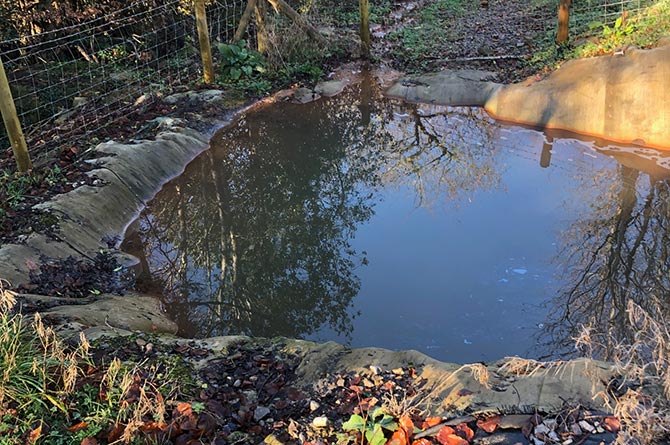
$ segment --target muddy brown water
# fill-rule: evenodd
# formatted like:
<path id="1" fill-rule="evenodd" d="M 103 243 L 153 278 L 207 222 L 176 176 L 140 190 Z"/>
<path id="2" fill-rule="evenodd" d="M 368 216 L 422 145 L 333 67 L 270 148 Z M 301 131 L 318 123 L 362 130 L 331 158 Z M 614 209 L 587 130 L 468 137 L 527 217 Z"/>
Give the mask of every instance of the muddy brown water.
<path id="1" fill-rule="evenodd" d="M 454 362 L 486 361 L 512 355 L 548 358 L 569 355 L 580 325 L 589 322 L 612 339 L 631 335 L 624 308 L 629 298 L 647 305 L 670 295 L 670 183 L 669 156 L 648 150 L 622 147 L 498 123 L 477 109 L 413 105 L 384 99 L 376 85 L 366 81 L 339 95 L 307 104 L 278 103 L 249 111 L 213 137 L 212 148 L 190 164 L 183 175 L 167 184 L 128 230 L 123 248 L 141 259 L 136 269 L 138 289 L 159 294 L 185 337 L 201 337 L 224 334 L 295 337 L 321 341 L 334 340 L 351 345 L 418 350 L 438 359 Z"/>

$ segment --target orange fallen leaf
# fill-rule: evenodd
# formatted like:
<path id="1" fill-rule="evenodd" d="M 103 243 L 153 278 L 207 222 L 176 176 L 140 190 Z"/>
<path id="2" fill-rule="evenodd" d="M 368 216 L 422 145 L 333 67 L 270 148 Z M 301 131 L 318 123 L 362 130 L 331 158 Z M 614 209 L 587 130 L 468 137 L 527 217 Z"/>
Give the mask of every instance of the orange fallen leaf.
<path id="1" fill-rule="evenodd" d="M 186 402 L 182 402 L 177 405 L 176 410 L 178 414 L 185 416 L 190 416 L 192 413 L 192 407 L 190 403 Z"/>
<path id="2" fill-rule="evenodd" d="M 432 445 L 432 442 L 424 438 L 423 438 L 413 441 L 411 445 Z"/>
<path id="3" fill-rule="evenodd" d="M 434 426 L 438 425 L 442 422 L 442 418 L 440 417 L 429 417 L 431 418 L 427 418 L 423 421 L 421 429 L 423 430 L 434 427 Z"/>
<path id="4" fill-rule="evenodd" d="M 414 429 L 415 427 L 413 422 L 409 416 L 404 415 L 400 417 L 399 422 L 400 429 L 404 431 L 406 435 L 407 441 L 408 442 L 410 441 L 414 433 Z"/>
<path id="5" fill-rule="evenodd" d="M 36 443 L 41 436 L 42 426 L 41 422 L 40 425 L 29 433 L 29 435 L 28 439 L 29 443 Z"/>
<path id="6" fill-rule="evenodd" d="M 447 444 L 448 436 L 453 435 L 455 435 L 455 430 L 449 426 L 445 426 L 440 429 L 440 430 L 437 435 L 436 438 L 442 445 Z"/>
<path id="7" fill-rule="evenodd" d="M 479 419 L 476 426 L 488 433 L 492 433 L 498 428 L 500 421 L 500 416 L 495 416 L 484 419 Z"/>
<path id="8" fill-rule="evenodd" d="M 455 434 L 450 434 L 443 437 L 441 441 L 439 442 L 443 445 L 469 445 L 469 442 L 461 437 Z"/>
<path id="9" fill-rule="evenodd" d="M 140 428 L 141 431 L 147 433 L 155 432 L 164 431 L 168 428 L 168 425 L 162 422 L 150 421 L 149 422 L 145 422 Z"/>
<path id="10" fill-rule="evenodd" d="M 468 441 L 472 440 L 474 436 L 474 433 L 472 429 L 465 423 L 461 423 L 456 426 L 455 431 L 456 429 L 456 434 Z"/>
<path id="11" fill-rule="evenodd" d="M 606 417 L 604 420 L 604 426 L 606 430 L 613 433 L 617 433 L 621 428 L 621 424 L 619 420 L 615 417 L 609 416 L 611 417 Z"/>
<path id="12" fill-rule="evenodd" d="M 88 427 L 88 423 L 83 421 L 81 421 L 69 427 L 68 426 L 68 431 L 75 433 Z"/>
<path id="13" fill-rule="evenodd" d="M 395 431 L 391 437 L 386 443 L 385 445 L 409 445 L 409 440 L 407 435 L 403 428 L 399 428 L 399 429 Z"/>

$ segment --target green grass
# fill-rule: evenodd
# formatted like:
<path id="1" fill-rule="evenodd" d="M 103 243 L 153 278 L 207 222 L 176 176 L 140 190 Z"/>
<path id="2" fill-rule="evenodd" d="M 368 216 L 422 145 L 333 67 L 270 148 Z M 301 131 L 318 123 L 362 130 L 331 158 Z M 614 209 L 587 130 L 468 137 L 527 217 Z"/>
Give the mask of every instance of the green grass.
<path id="1" fill-rule="evenodd" d="M 600 22 L 598 14 L 590 12 L 573 13 L 570 18 L 570 41 L 558 48 L 554 42 L 555 35 L 553 33 L 540 43 L 536 52 L 530 62 L 534 67 L 539 69 L 543 67 L 556 68 L 565 60 L 580 58 L 591 57 L 608 54 L 631 45 L 641 48 L 649 48 L 654 46 L 662 36 L 670 36 L 670 0 L 661 0 L 635 14 L 629 14 L 625 21 L 617 20 L 617 23 L 607 25 Z"/>
<path id="2" fill-rule="evenodd" d="M 324 11 L 328 11 L 327 15 L 331 17 L 332 24 L 338 27 L 353 26 L 357 26 L 360 22 L 360 15 L 358 6 L 358 2 L 340 2 L 329 4 L 326 0 L 322 6 Z M 392 12 L 392 4 L 390 0 L 381 0 L 377 1 L 371 1 L 369 5 L 370 11 L 370 21 L 373 23 L 380 23 Z"/>
<path id="3" fill-rule="evenodd" d="M 670 0 L 662 0 L 647 8 L 638 15 L 628 17 L 625 22 L 618 20 L 614 25 L 606 25 L 595 21 L 590 23 L 589 32 L 595 35 L 586 42 L 580 42 L 574 49 L 572 54 L 576 57 L 590 57 L 613 52 L 616 49 L 631 45 L 641 48 L 647 48 L 653 46 L 662 36 L 670 36 Z"/>
<path id="4" fill-rule="evenodd" d="M 8 213 L 20 207 L 33 193 L 37 193 L 42 188 L 52 186 L 66 181 L 66 177 L 58 166 L 37 170 L 27 173 L 23 173 L 4 171 L 0 171 L 0 224 L 1 226 Z"/>
<path id="5" fill-rule="evenodd" d="M 0 445 L 27 443 L 58 445 L 80 444 L 84 439 L 93 437 L 100 433 L 107 437 L 113 429 L 118 429 L 118 443 L 153 443 L 151 438 L 144 438 L 142 428 L 152 425 L 164 425 L 168 422 L 165 400 L 177 393 L 177 380 L 182 388 L 191 386 L 193 371 L 179 355 L 161 356 L 150 362 L 145 360 L 140 364 L 108 358 L 106 363 L 93 364 L 88 343 L 82 333 L 76 346 L 69 346 L 58 337 L 54 331 L 43 323 L 38 314 L 30 321 L 16 311 L 15 295 L 5 290 L 0 279 Z M 118 339 L 115 350 L 136 350 L 135 337 Z"/>
<path id="6" fill-rule="evenodd" d="M 413 26 L 409 26 L 389 34 L 388 38 L 397 45 L 393 57 L 411 71 L 417 71 L 425 69 L 430 60 L 430 56 L 439 57 L 454 36 L 449 33 L 449 24 L 465 13 L 472 4 L 463 0 L 439 0 L 428 5 L 419 11 Z"/>

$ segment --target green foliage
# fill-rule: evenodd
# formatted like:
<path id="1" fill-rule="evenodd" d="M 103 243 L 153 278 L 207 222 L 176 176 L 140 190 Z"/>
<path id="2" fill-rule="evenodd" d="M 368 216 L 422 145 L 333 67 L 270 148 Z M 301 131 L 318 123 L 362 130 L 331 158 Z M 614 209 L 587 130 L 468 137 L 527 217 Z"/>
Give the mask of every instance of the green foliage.
<path id="1" fill-rule="evenodd" d="M 174 383 L 178 378 L 186 387 L 192 383 L 192 368 L 186 369 L 181 356 L 170 356 L 158 359 L 150 366 L 136 365 L 132 362 L 123 363 L 116 358 L 92 372 L 88 341 L 82 335 L 77 346 L 67 346 L 50 327 L 45 326 L 38 314 L 31 322 L 15 311 L 15 294 L 4 290 L 0 279 L 0 445 L 12 445 L 20 443 L 42 443 L 52 445 L 67 445 L 76 444 L 116 425 L 126 428 L 124 443 L 136 443 L 141 432 L 131 426 L 141 424 L 146 419 L 152 419 L 156 422 L 165 422 L 164 398 L 176 390 Z M 198 412 L 204 410 L 204 404 L 193 403 L 193 411 Z M 133 338 L 116 340 L 134 342 Z M 139 395 L 132 401 L 132 394 Z M 30 434 L 33 440 L 26 440 Z"/>
<path id="2" fill-rule="evenodd" d="M 333 25 L 341 27 L 356 25 L 360 23 L 360 12 L 358 6 L 358 2 L 338 2 L 336 5 L 328 6 L 331 12 L 328 15 L 333 19 Z M 392 12 L 392 3 L 388 0 L 380 0 L 369 3 L 370 19 L 371 23 L 379 23 Z"/>
<path id="3" fill-rule="evenodd" d="M 344 422 L 342 426 L 343 430 L 349 432 L 359 432 L 365 439 L 365 443 L 372 445 L 383 445 L 386 441 L 384 430 L 392 432 L 398 430 L 398 424 L 393 417 L 383 412 L 383 408 L 379 407 L 370 412 L 364 417 L 357 414 L 353 414 L 348 421 Z M 350 440 L 343 436 L 339 442 L 344 442 Z"/>
<path id="4" fill-rule="evenodd" d="M 628 22 L 624 24 L 624 21 L 622 17 L 619 17 L 615 22 L 613 29 L 606 25 L 603 25 L 603 37 L 607 39 L 607 38 L 620 39 L 631 34 L 635 31 L 634 23 Z"/>
<path id="5" fill-rule="evenodd" d="M 52 168 L 41 169 L 26 173 L 15 173 L 4 171 L 0 171 L 0 221 L 6 216 L 7 212 L 17 209 L 36 189 L 46 186 L 50 187 L 68 181 L 62 171 L 57 165 Z"/>
<path id="6" fill-rule="evenodd" d="M 110 63 L 116 62 L 120 61 L 124 59 L 128 56 L 128 52 L 124 45 L 115 45 L 110 47 L 102 49 L 97 52 L 97 56 L 100 61 Z"/>
<path id="7" fill-rule="evenodd" d="M 571 15 L 571 43 L 557 48 L 554 43 L 553 36 L 542 41 L 530 63 L 538 68 L 545 66 L 554 67 L 565 59 L 591 57 L 606 54 L 625 47 L 631 45 L 641 48 L 653 47 L 661 37 L 670 35 L 670 0 L 661 0 L 634 14 L 629 14 L 625 20 L 621 16 L 611 25 L 606 24 L 599 20 L 598 13 L 578 10 Z"/>
<path id="8" fill-rule="evenodd" d="M 265 73 L 265 61 L 263 57 L 259 52 L 252 50 L 246 49 L 246 41 L 240 40 L 239 42 L 231 44 L 220 44 L 219 49 L 222 59 L 221 64 L 222 76 L 224 80 L 231 81 L 236 81 L 243 78 L 250 79 L 256 74 Z"/>
<path id="9" fill-rule="evenodd" d="M 449 22 L 462 15 L 468 10 L 469 4 L 463 0 L 439 0 L 429 4 L 425 7 L 420 9 L 416 20 L 413 25 L 402 28 L 389 34 L 388 39 L 396 42 L 396 50 L 393 56 L 411 71 L 425 70 L 430 59 L 425 55 L 440 56 L 454 36 L 449 31 Z"/>

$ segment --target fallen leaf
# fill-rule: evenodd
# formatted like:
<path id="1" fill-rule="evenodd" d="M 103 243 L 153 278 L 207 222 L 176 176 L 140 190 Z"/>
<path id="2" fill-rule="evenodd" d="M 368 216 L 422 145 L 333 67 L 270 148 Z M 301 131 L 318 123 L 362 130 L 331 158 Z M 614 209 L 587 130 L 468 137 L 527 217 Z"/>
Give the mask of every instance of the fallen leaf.
<path id="1" fill-rule="evenodd" d="M 472 429 L 465 423 L 461 423 L 456 426 L 455 431 L 456 429 L 456 434 L 461 437 L 468 441 L 472 440 L 474 436 L 474 433 Z"/>
<path id="2" fill-rule="evenodd" d="M 116 442 L 122 435 L 125 429 L 123 425 L 119 424 L 117 424 L 109 433 L 107 438 L 108 442 Z"/>
<path id="3" fill-rule="evenodd" d="M 83 421 L 80 422 L 75 424 L 69 427 L 68 426 L 68 431 L 75 433 L 88 427 L 88 423 Z"/>
<path id="4" fill-rule="evenodd" d="M 425 438 L 423 438 L 413 441 L 411 445 L 432 445 L 432 442 L 431 442 Z"/>
<path id="5" fill-rule="evenodd" d="M 192 413 L 192 407 L 190 403 L 186 402 L 182 402 L 177 405 L 176 410 L 177 413 L 184 416 L 190 416 Z"/>
<path id="6" fill-rule="evenodd" d="M 162 431 L 165 431 L 168 427 L 168 425 L 162 422 L 150 421 L 149 422 L 145 422 L 140 428 L 141 431 L 147 433 Z"/>
<path id="7" fill-rule="evenodd" d="M 469 445 L 469 442 L 461 437 L 455 434 L 449 434 L 445 435 L 441 436 L 443 437 L 438 436 L 438 441 L 443 445 Z"/>
<path id="8" fill-rule="evenodd" d="M 431 418 L 427 418 L 423 421 L 421 429 L 424 430 L 428 429 L 440 424 L 442 422 L 442 418 L 440 417 L 429 417 Z"/>
<path id="9" fill-rule="evenodd" d="M 400 428 L 394 432 L 391 438 L 387 441 L 385 445 L 407 445 L 409 444 L 409 440 L 405 431 L 401 428 Z"/>
<path id="10" fill-rule="evenodd" d="M 451 435 L 455 435 L 455 430 L 449 426 L 445 426 L 440 429 L 440 430 L 437 435 L 436 438 L 439 442 L 443 444 L 447 444 L 447 437 Z"/>
<path id="11" fill-rule="evenodd" d="M 479 419 L 476 426 L 488 433 L 493 433 L 497 429 L 500 422 L 500 416 L 495 416 L 484 419 Z"/>
<path id="12" fill-rule="evenodd" d="M 29 435 L 28 439 L 29 443 L 36 443 L 39 438 L 41 437 L 42 426 L 41 422 L 40 425 L 29 433 Z"/>
<path id="13" fill-rule="evenodd" d="M 80 445 L 98 445 L 98 441 L 95 438 L 91 437 L 87 437 L 82 440 Z"/>
<path id="14" fill-rule="evenodd" d="M 413 422 L 409 416 L 403 414 L 399 420 L 400 429 L 404 431 L 406 435 L 407 441 L 408 442 L 410 441 L 414 433 L 415 426 Z"/>
<path id="15" fill-rule="evenodd" d="M 606 430 L 613 433 L 617 433 L 621 428 L 621 424 L 619 420 L 615 417 L 609 416 L 611 417 L 606 417 L 604 420 L 604 426 Z"/>

